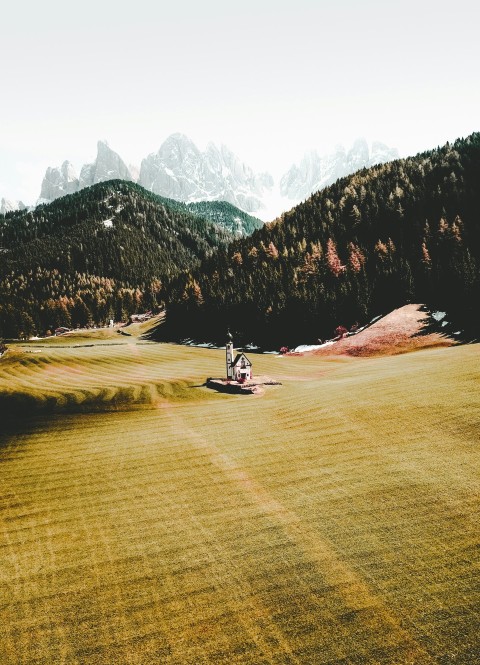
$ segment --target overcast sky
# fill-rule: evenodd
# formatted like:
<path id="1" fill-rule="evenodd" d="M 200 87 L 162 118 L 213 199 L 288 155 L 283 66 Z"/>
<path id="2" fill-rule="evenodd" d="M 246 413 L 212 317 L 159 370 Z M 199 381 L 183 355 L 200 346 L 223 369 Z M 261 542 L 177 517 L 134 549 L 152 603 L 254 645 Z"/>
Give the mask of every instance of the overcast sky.
<path id="1" fill-rule="evenodd" d="M 83 0 L 77 4 L 56 0 L 4 1 L 1 14 L 0 60 L 2 95 L 0 107 L 0 197 L 19 198 L 30 204 L 38 197 L 44 170 L 68 159 L 78 168 L 95 157 L 97 139 L 104 139 L 128 162 L 139 163 L 144 156 L 157 150 L 168 135 L 177 131 L 187 134 L 203 149 L 209 140 L 225 143 L 254 169 L 281 174 L 308 149 L 327 150 L 337 143 L 349 144 L 359 135 L 397 147 L 402 155 L 413 154 L 480 129 L 480 75 L 479 4 L 472 1 L 389 0 L 251 0 L 153 1 Z"/>

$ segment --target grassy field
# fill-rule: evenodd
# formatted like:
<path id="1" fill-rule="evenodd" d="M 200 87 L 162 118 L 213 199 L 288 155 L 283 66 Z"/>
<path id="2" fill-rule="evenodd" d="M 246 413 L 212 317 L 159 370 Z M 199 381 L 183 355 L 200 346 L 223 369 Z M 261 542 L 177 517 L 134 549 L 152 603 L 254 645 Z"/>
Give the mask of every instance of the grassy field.
<path id="1" fill-rule="evenodd" d="M 224 351 L 152 344 L 107 333 L 92 338 L 79 336 L 16 346 L 0 360 L 0 407 L 36 411 L 35 419 L 14 418 L 14 429 L 0 435 L 1 508 L 0 577 L 0 663 L 161 664 L 241 663 L 262 664 L 313 663 L 321 665 L 479 664 L 479 532 L 480 346 L 474 345 L 374 359 L 253 356 L 254 372 L 280 379 L 284 385 L 267 389 L 263 397 L 216 394 L 201 386 L 206 377 L 223 374 Z"/>

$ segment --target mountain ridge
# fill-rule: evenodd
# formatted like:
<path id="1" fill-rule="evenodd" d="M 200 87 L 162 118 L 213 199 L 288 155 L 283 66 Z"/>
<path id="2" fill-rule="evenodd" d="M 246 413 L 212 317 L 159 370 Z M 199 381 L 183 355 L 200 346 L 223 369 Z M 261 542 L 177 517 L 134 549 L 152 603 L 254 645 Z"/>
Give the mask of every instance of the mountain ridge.
<path id="1" fill-rule="evenodd" d="M 398 150 L 390 148 L 381 142 L 373 141 L 371 151 L 365 139 L 357 139 L 350 150 L 346 151 L 344 147 L 340 145 L 332 152 L 322 156 L 316 151 L 311 151 L 305 154 L 299 165 L 295 164 L 285 173 L 280 182 L 280 191 L 282 195 L 297 202 L 330 185 L 340 178 L 347 176 L 362 168 L 367 168 L 376 164 L 391 161 L 399 157 Z"/>
<path id="2" fill-rule="evenodd" d="M 87 187 L 109 180 L 119 180 L 133 181 L 134 179 L 129 169 L 118 154 L 111 149 L 106 141 L 97 141 L 97 156 L 93 163 L 83 165 L 78 177 L 72 164 L 66 159 L 60 167 L 48 167 L 41 186 L 40 198 L 36 204 L 48 203 L 66 195 L 75 193 Z"/>
<path id="3" fill-rule="evenodd" d="M 305 154 L 299 165 L 293 164 L 277 184 L 268 172 L 256 173 L 224 145 L 217 146 L 211 141 L 203 152 L 185 134 L 177 133 L 167 137 L 158 150 L 144 158 L 139 169 L 134 166 L 127 166 L 118 153 L 112 150 L 106 142 L 99 141 L 97 145 L 97 156 L 94 162 L 83 166 L 78 176 L 68 160 L 58 167 L 48 167 L 42 183 L 39 203 L 45 203 L 93 184 L 110 179 L 122 179 L 132 181 L 161 196 L 188 203 L 204 201 L 226 201 L 248 213 L 256 212 L 268 221 L 307 197 L 315 191 L 356 170 L 378 162 L 385 162 L 399 155 L 397 150 L 391 149 L 379 142 L 374 142 L 370 150 L 365 139 L 358 139 L 348 151 L 341 145 L 332 153 L 322 156 L 316 150 Z"/>
<path id="4" fill-rule="evenodd" d="M 4 198 L 1 198 L 0 203 L 0 214 L 4 215 L 11 212 L 15 212 L 27 209 L 27 207 L 22 201 L 18 200 L 12 200 Z"/>

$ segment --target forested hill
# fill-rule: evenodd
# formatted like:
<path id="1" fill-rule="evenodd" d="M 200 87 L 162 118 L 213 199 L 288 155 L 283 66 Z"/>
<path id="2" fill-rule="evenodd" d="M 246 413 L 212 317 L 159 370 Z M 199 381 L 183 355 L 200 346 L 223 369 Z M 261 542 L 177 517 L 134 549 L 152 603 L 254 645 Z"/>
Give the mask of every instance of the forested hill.
<path id="1" fill-rule="evenodd" d="M 419 155 L 362 170 L 315 194 L 303 203 L 247 238 L 233 242 L 226 250 L 206 259 L 198 269 L 187 272 L 168 286 L 168 309 L 166 333 L 173 338 L 220 339 L 228 325 L 236 332 L 238 341 L 253 341 L 267 345 L 303 342 L 331 335 L 337 324 L 348 326 L 412 301 L 424 302 L 432 307 L 445 310 L 465 328 L 474 329 L 478 324 L 480 245 L 480 132 L 469 137 Z"/>
<path id="2" fill-rule="evenodd" d="M 159 305 L 161 282 L 183 270 L 192 268 L 235 237 L 224 225 L 238 228 L 238 219 L 255 225 L 255 220 L 229 204 L 213 204 L 212 215 L 217 223 L 208 221 L 210 203 L 191 211 L 187 205 L 159 197 L 130 182 L 111 181 L 101 183 L 28 212 L 15 212 L 0 217 L 0 337 L 41 333 L 58 326 L 105 322 L 108 318 L 123 319 L 135 310 L 148 309 Z"/>
<path id="3" fill-rule="evenodd" d="M 230 203 L 223 201 L 202 201 L 194 203 L 178 204 L 193 214 L 206 219 L 217 224 L 233 234 L 242 236 L 249 235 L 258 229 L 263 228 L 263 222 L 259 219 L 248 214 L 236 207 Z"/>

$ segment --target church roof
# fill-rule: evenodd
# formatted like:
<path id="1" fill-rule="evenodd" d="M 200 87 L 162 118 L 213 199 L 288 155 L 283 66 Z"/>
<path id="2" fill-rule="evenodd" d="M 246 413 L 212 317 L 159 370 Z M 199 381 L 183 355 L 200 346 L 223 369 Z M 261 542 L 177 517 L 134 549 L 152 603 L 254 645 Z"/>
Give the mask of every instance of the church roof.
<path id="1" fill-rule="evenodd" d="M 243 358 L 241 357 L 245 358 L 247 364 L 251 366 L 252 366 L 252 364 L 249 360 L 244 353 L 238 353 L 233 361 L 232 360 L 231 366 L 233 367 L 237 365 L 240 361 Z"/>

